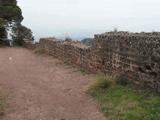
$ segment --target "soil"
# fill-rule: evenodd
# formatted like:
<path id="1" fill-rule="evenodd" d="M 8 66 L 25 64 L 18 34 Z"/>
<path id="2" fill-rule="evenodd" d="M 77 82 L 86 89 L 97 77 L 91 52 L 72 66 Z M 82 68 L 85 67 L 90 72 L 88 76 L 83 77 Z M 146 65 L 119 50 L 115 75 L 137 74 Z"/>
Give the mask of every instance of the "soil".
<path id="1" fill-rule="evenodd" d="M 0 48 L 0 91 L 3 92 L 5 91 L 8 96 L 8 102 L 9 106 L 8 107 L 5 115 L 1 120 L 106 120 L 104 116 L 98 111 L 98 107 L 90 96 L 86 94 L 88 87 L 94 78 L 94 75 L 89 74 L 83 75 L 78 69 L 68 65 L 64 64 L 60 61 L 51 57 L 52 56 L 38 55 L 32 51 L 24 48 L 16 48 Z"/>

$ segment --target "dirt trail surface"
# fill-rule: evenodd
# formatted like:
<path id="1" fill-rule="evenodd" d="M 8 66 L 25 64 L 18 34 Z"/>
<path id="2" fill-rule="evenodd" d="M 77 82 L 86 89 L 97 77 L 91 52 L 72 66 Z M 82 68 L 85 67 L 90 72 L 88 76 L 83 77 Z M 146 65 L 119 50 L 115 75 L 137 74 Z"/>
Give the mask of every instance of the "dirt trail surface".
<path id="1" fill-rule="evenodd" d="M 90 97 L 86 93 L 87 88 L 89 84 L 93 78 L 93 75 L 83 75 L 73 67 L 62 64 L 61 62 L 48 56 L 40 56 L 35 54 L 31 51 L 23 48 L 0 48 L 0 87 L 2 93 L 2 89 L 9 94 L 9 101 L 8 99 L 9 106 L 6 114 L 2 120 L 106 120 L 101 113 L 99 113 L 96 105 Z"/>

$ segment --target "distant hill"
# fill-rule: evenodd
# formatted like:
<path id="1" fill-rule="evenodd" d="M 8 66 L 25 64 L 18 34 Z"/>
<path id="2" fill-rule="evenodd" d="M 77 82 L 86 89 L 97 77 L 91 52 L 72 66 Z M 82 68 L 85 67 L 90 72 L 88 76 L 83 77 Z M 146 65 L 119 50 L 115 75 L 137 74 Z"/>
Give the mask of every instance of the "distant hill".
<path id="1" fill-rule="evenodd" d="M 92 38 L 86 38 L 81 41 L 81 42 L 86 45 L 91 45 L 94 39 Z"/>

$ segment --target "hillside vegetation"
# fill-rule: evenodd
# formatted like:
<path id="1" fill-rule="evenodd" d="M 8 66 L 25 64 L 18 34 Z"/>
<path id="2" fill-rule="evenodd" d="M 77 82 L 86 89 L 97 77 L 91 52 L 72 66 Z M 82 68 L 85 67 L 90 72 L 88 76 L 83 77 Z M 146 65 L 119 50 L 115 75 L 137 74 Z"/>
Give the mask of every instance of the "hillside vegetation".
<path id="1" fill-rule="evenodd" d="M 94 83 L 90 88 L 89 90 L 89 94 L 95 98 L 98 103 L 100 111 L 108 118 L 111 120 L 160 120 L 160 95 L 157 93 L 153 91 L 144 89 L 135 89 L 133 86 L 129 85 L 123 84 L 123 81 L 115 80 L 118 82 L 113 82 L 115 78 L 103 76 L 98 76 Z"/>

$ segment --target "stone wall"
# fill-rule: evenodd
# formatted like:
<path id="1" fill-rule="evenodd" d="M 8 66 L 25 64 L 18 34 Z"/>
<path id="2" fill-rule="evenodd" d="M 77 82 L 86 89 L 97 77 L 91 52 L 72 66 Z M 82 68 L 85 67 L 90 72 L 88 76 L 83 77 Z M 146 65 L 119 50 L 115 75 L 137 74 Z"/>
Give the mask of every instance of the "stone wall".
<path id="1" fill-rule="evenodd" d="M 94 72 L 96 72 L 100 70 L 101 62 L 101 58 L 92 47 L 88 46 L 85 45 L 77 41 L 64 41 L 48 38 L 41 39 L 40 40 L 38 47 L 37 45 L 38 49 L 42 49 L 50 55 L 51 55 L 66 62 L 74 64 L 80 67 L 88 70 Z"/>
<path id="2" fill-rule="evenodd" d="M 32 40 L 27 39 L 23 39 L 24 43 L 23 41 L 22 46 L 26 48 L 34 50 L 32 49 L 36 49 L 36 45 L 37 47 L 39 43 L 34 43 L 34 41 Z"/>
<path id="3" fill-rule="evenodd" d="M 141 86 L 149 86 L 157 90 L 160 90 L 160 37 L 159 33 L 139 33 L 117 32 L 110 32 L 102 34 L 98 35 L 95 35 L 95 39 L 91 46 L 87 46 L 79 42 L 73 41 L 63 41 L 50 38 L 42 38 L 37 46 L 39 50 L 40 49 L 45 50 L 48 54 L 53 56 L 66 62 L 69 62 L 87 70 L 94 72 L 99 72 L 116 74 L 125 76 L 130 81 Z"/>
<path id="4" fill-rule="evenodd" d="M 95 47 L 96 49 L 99 45 L 100 46 L 100 50 L 103 55 L 102 54 L 103 66 L 104 64 L 103 72 L 107 73 L 108 72 L 113 72 L 127 76 L 127 78 L 136 84 L 144 86 L 149 86 L 155 89 L 160 89 L 160 37 L 158 33 L 152 33 L 154 34 L 148 33 L 142 33 L 136 34 L 124 32 L 120 32 L 118 33 L 107 33 L 100 35 L 95 35 Z"/>

